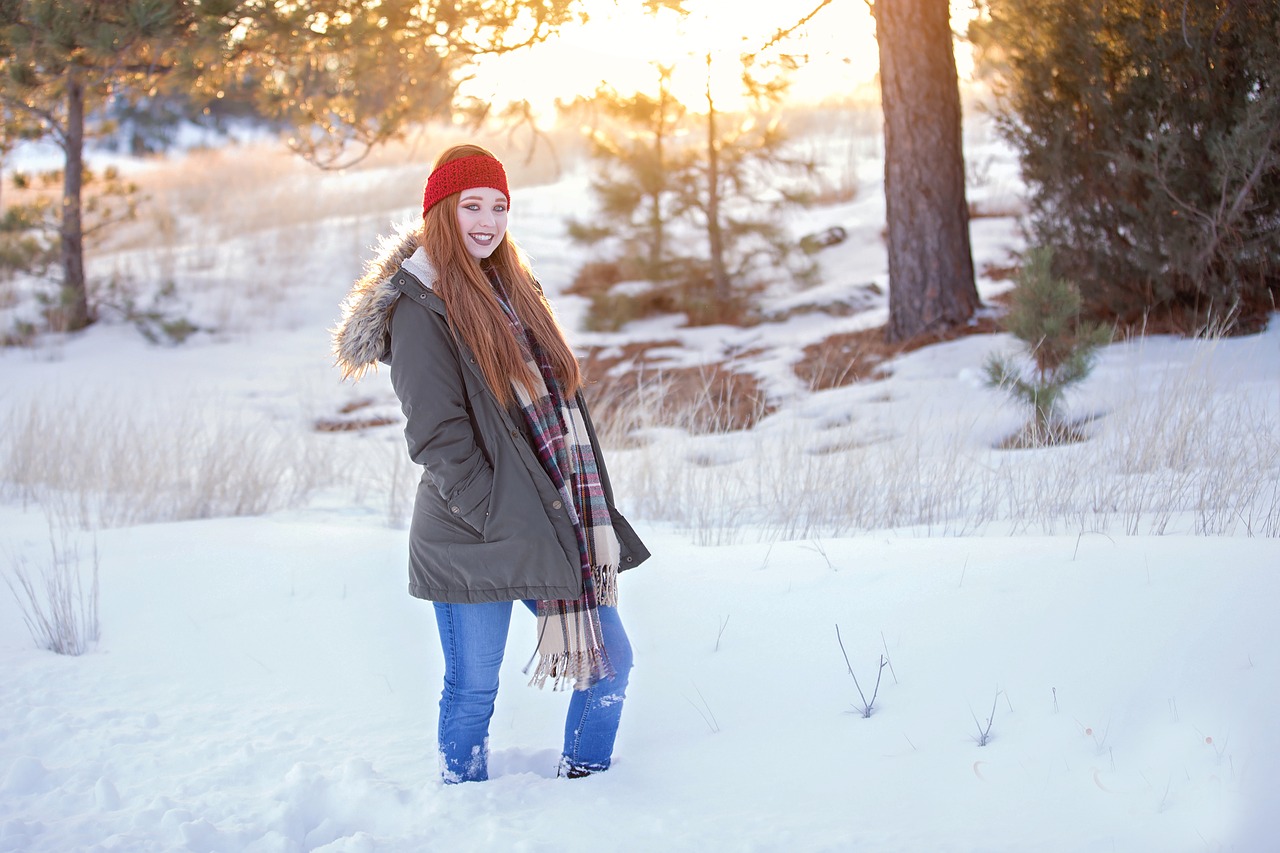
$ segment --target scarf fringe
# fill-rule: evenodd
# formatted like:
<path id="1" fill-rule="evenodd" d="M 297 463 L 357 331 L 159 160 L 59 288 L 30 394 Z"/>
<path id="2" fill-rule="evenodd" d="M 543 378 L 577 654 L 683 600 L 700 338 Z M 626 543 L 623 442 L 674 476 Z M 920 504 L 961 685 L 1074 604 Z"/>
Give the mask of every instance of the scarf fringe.
<path id="1" fill-rule="evenodd" d="M 618 577 L 619 573 L 617 565 L 592 566 L 592 577 L 597 603 L 601 606 L 617 607 L 618 599 Z"/>
<path id="2" fill-rule="evenodd" d="M 561 691 L 571 686 L 575 690 L 586 690 L 600 681 L 614 677 L 616 673 L 609 660 L 604 647 L 575 652 L 545 653 L 540 655 L 537 666 L 529 682 L 530 686 L 543 688 L 549 678 L 553 679 L 552 686 L 553 691 Z"/>

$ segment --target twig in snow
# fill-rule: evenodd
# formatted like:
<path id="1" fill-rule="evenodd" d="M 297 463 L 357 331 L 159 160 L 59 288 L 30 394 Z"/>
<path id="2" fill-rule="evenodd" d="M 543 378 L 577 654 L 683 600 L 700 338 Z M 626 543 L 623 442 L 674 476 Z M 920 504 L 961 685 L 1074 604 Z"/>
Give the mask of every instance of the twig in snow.
<path id="1" fill-rule="evenodd" d="M 992 710 L 986 722 L 986 727 L 984 728 L 977 718 L 971 707 L 969 707 L 979 734 L 977 740 L 979 746 L 985 746 L 990 740 L 990 733 L 993 723 L 996 706 L 998 699 L 1002 692 L 997 689 L 993 702 Z"/>
<path id="2" fill-rule="evenodd" d="M 819 539 L 813 539 L 809 545 L 802 546 L 809 550 L 813 550 L 823 558 L 827 565 L 827 567 L 833 571 L 837 571 L 826 552 L 825 548 Z"/>
<path id="3" fill-rule="evenodd" d="M 685 697 L 703 719 L 712 733 L 718 733 L 720 729 L 718 722 L 705 699 L 698 688 L 694 683 L 694 689 L 702 703 L 701 708 L 691 700 Z"/>
<path id="4" fill-rule="evenodd" d="M 881 632 L 882 641 L 885 651 L 885 661 L 888 665 L 896 685 L 898 681 L 896 677 L 896 673 L 893 668 L 887 647 L 887 642 L 885 639 L 883 632 Z"/>
<path id="5" fill-rule="evenodd" d="M 1099 531 L 1082 531 L 1078 534 L 1073 554 L 1072 561 L 1076 560 L 1081 539 L 1086 532 L 1095 533 L 1109 539 L 1114 545 L 1116 541 L 1106 534 Z"/>
<path id="6" fill-rule="evenodd" d="M 727 615 L 720 621 L 720 626 L 715 645 L 715 651 L 718 651 L 720 647 L 722 637 L 730 617 Z"/>
<path id="7" fill-rule="evenodd" d="M 771 542 L 768 546 L 759 570 L 765 570 L 769 565 L 773 543 Z"/>
<path id="8" fill-rule="evenodd" d="M 853 679 L 862 701 L 861 707 L 854 706 L 864 718 L 869 718 L 873 712 L 874 703 L 878 694 L 878 689 L 881 679 L 883 668 L 888 664 L 884 656 L 880 657 L 876 681 L 871 700 L 867 701 L 849 661 L 840 633 L 838 623 L 836 627 L 837 638 L 850 675 Z"/>

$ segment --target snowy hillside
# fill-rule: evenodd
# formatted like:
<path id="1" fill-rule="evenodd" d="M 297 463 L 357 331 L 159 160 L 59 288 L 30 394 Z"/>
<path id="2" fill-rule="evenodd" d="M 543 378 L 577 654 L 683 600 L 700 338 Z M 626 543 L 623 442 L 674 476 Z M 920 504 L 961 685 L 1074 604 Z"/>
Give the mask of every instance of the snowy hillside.
<path id="1" fill-rule="evenodd" d="M 696 436 L 656 411 L 616 412 L 607 432 L 618 500 L 655 556 L 621 581 L 621 609 L 637 655 L 613 770 L 581 781 L 554 779 L 566 696 L 524 687 L 534 622 L 516 612 L 492 732 L 491 782 L 445 788 L 438 783 L 434 740 L 442 664 L 431 607 L 406 595 L 407 511 L 414 481 L 386 371 L 355 387 L 338 384 L 325 332 L 377 234 L 412 214 L 424 171 L 420 163 L 290 181 L 325 217 L 297 223 L 238 206 L 253 228 L 185 213 L 162 235 L 96 258 L 97 274 L 174 281 L 183 312 L 205 329 L 180 346 L 156 346 L 120 320 L 32 348 L 0 350 L 0 572 L 37 571 L 56 553 L 99 575 L 101 642 L 73 658 L 35 649 L 15 596 L 0 593 L 0 851 L 748 850 L 753 851 L 1262 851 L 1276 849 L 1280 677 L 1280 319 L 1254 338 L 1200 341 L 1155 337 L 1113 343 L 1070 406 L 1092 437 L 1078 446 L 1015 452 L 992 449 L 1024 416 L 979 380 L 986 355 L 1014 346 L 1006 335 L 975 335 L 900 356 L 878 381 L 812 392 L 792 370 L 806 344 L 883 321 L 883 298 L 846 317 L 803 311 L 765 327 L 686 329 L 676 317 L 636 323 L 615 335 L 581 332 L 583 300 L 559 294 L 580 260 L 562 221 L 589 204 L 584 172 L 515 190 L 512 231 L 526 246 L 576 344 L 603 348 L 666 340 L 672 367 L 734 360 L 769 391 L 774 409 L 748 432 Z M 878 160 L 859 160 L 857 197 L 793 222 L 797 233 L 840 223 L 852 239 L 822 254 L 826 282 L 810 293 L 774 294 L 780 307 L 831 300 L 886 279 Z M 1017 206 L 1010 158 L 979 128 L 967 142 L 983 178 L 970 192 L 993 212 Z M 1014 219 L 994 216 L 973 222 L 977 267 L 1006 264 L 1019 245 Z M 319 432 L 316 423 L 360 417 L 390 422 L 356 431 Z M 377 210 L 355 200 L 372 187 L 401 201 Z M 856 712 L 877 685 L 871 716 Z M 1008 286 L 983 277 L 985 297 Z"/>

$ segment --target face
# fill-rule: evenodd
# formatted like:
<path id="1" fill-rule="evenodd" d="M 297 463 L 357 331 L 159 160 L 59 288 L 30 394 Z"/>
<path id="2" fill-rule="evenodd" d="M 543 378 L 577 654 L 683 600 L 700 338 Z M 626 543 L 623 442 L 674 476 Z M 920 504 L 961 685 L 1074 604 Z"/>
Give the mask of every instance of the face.
<path id="1" fill-rule="evenodd" d="M 460 192 L 457 207 L 457 218 L 460 234 L 467 252 L 478 260 L 488 258 L 503 239 L 507 228 L 507 198 L 501 191 L 490 188 L 472 188 Z"/>

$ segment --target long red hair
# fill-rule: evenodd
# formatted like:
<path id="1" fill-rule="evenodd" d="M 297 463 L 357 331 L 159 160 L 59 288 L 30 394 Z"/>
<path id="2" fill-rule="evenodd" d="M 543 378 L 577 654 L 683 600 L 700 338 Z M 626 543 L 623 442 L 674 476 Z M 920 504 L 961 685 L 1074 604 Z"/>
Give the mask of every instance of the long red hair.
<path id="1" fill-rule="evenodd" d="M 439 276 L 433 287 L 445 304 L 447 318 L 455 335 L 472 352 L 489 387 L 504 406 L 515 400 L 511 382 L 519 382 L 532 393 L 534 376 L 525 362 L 486 273 L 487 268 L 497 272 L 513 310 L 547 355 L 553 372 L 565 395 L 574 395 L 583 384 L 580 368 L 549 305 L 535 279 L 525 256 L 508 233 L 487 260 L 479 261 L 470 255 L 464 246 L 457 219 L 457 206 L 460 193 L 451 194 L 430 208 L 424 216 L 421 243 Z M 462 157 L 481 155 L 493 158 L 492 153 L 477 145 L 457 145 L 441 154 L 433 168 Z"/>

